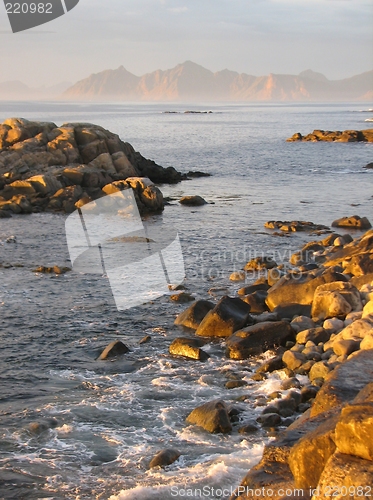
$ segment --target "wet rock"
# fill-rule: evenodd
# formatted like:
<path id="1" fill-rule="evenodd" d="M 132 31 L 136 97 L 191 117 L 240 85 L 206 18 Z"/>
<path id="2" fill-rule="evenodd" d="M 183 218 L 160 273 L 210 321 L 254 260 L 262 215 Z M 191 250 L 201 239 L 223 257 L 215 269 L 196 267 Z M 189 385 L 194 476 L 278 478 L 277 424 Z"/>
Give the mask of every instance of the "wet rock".
<path id="1" fill-rule="evenodd" d="M 246 272 L 244 271 L 236 271 L 238 272 L 234 272 L 229 276 L 230 281 L 245 281 L 246 277 Z"/>
<path id="2" fill-rule="evenodd" d="M 179 203 L 183 205 L 196 207 L 197 206 L 202 206 L 207 204 L 206 200 L 204 200 L 201 196 L 195 195 L 191 196 L 185 196 L 180 199 Z"/>
<path id="3" fill-rule="evenodd" d="M 284 368 L 284 364 L 282 360 L 282 356 L 276 356 L 266 361 L 261 365 L 257 368 L 256 372 L 259 373 L 270 373 L 277 370 Z"/>
<path id="4" fill-rule="evenodd" d="M 228 389 L 232 389 L 242 387 L 248 384 L 247 383 L 247 382 L 243 380 L 231 380 L 227 382 L 226 381 L 225 387 Z"/>
<path id="5" fill-rule="evenodd" d="M 362 217 L 362 218 L 356 215 L 349 217 L 344 217 L 340 219 L 333 221 L 332 226 L 333 227 L 351 228 L 358 229 L 369 229 L 372 227 L 370 222 L 369 221 L 366 217 Z"/>
<path id="6" fill-rule="evenodd" d="M 282 421 L 281 416 L 277 413 L 267 413 L 261 415 L 257 418 L 257 422 L 258 422 L 264 427 L 276 427 L 280 425 L 281 425 Z"/>
<path id="7" fill-rule="evenodd" d="M 150 335 L 146 335 L 146 336 L 142 338 L 139 342 L 140 345 L 147 343 L 151 341 L 151 337 Z"/>
<path id="8" fill-rule="evenodd" d="M 150 462 L 149 466 L 150 470 L 151 468 L 160 467 L 164 467 L 170 465 L 176 461 L 181 455 L 181 454 L 178 450 L 172 449 L 167 449 L 159 451 L 155 456 L 154 456 Z"/>
<path id="9" fill-rule="evenodd" d="M 252 271 L 264 269 L 272 269 L 276 267 L 277 267 L 277 263 L 270 257 L 268 256 L 258 256 L 247 263 L 244 268 L 245 271 Z"/>
<path id="10" fill-rule="evenodd" d="M 114 340 L 116 341 L 111 342 L 103 351 L 98 358 L 98 360 L 104 360 L 112 358 L 126 353 L 129 352 L 129 349 L 125 344 L 118 340 Z"/>
<path id="11" fill-rule="evenodd" d="M 243 301 L 250 305 L 250 312 L 253 314 L 260 314 L 264 312 L 268 311 L 265 301 L 267 294 L 267 292 L 263 291 L 257 291 L 249 295 L 242 297 Z"/>
<path id="12" fill-rule="evenodd" d="M 251 434 L 256 432 L 259 430 L 258 426 L 257 426 L 254 424 L 249 423 L 249 424 L 244 425 L 238 429 L 238 433 L 243 434 Z"/>
<path id="13" fill-rule="evenodd" d="M 194 301 L 196 299 L 191 294 L 183 292 L 180 293 L 171 295 L 170 298 L 172 301 L 180 303 L 185 303 Z"/>
<path id="14" fill-rule="evenodd" d="M 264 228 L 279 230 L 285 232 L 313 231 L 318 231 L 330 229 L 326 226 L 317 224 L 307 221 L 269 221 L 264 224 Z"/>
<path id="15" fill-rule="evenodd" d="M 281 382 L 281 389 L 283 390 L 287 390 L 293 388 L 299 388 L 301 387 L 301 383 L 299 381 L 296 377 L 292 377 Z"/>
<path id="16" fill-rule="evenodd" d="M 245 359 L 251 356 L 259 354 L 267 350 L 280 345 L 285 345 L 286 342 L 294 337 L 294 333 L 288 322 L 262 322 L 243 329 L 237 332 L 229 338 L 226 343 L 227 352 L 227 356 L 233 359 Z"/>
<path id="17" fill-rule="evenodd" d="M 295 142 L 299 141 L 314 142 L 324 141 L 329 142 L 373 142 L 373 135 L 372 130 L 368 129 L 362 131 L 354 130 L 337 131 L 319 130 L 315 130 L 311 133 L 304 136 L 299 133 L 294 134 L 293 136 L 287 139 L 287 142 Z"/>
<path id="18" fill-rule="evenodd" d="M 178 315 L 174 323 L 178 325 L 182 326 L 196 330 L 209 311 L 211 311 L 215 306 L 213 302 L 204 300 L 197 300 L 187 309 Z"/>
<path id="19" fill-rule="evenodd" d="M 170 354 L 175 355 L 182 356 L 187 358 L 194 359 L 201 361 L 207 360 L 210 356 L 204 351 L 200 348 L 206 343 L 199 339 L 194 339 L 179 337 L 174 340 L 170 346 L 169 349 Z"/>
<path id="20" fill-rule="evenodd" d="M 290 350 L 284 353 L 282 359 L 284 363 L 288 368 L 292 370 L 296 370 L 298 368 L 304 363 L 308 360 L 307 359 L 306 356 L 299 352 L 298 352 Z"/>
<path id="21" fill-rule="evenodd" d="M 249 295 L 257 291 L 266 291 L 271 287 L 266 283 L 257 283 L 259 284 L 249 285 L 244 287 L 238 290 L 238 295 Z"/>
<path id="22" fill-rule="evenodd" d="M 232 428 L 230 421 L 226 404 L 220 400 L 216 400 L 207 403 L 193 410 L 188 416 L 186 420 L 189 424 L 194 424 L 199 426 L 211 433 L 227 433 L 231 432 Z"/>
<path id="23" fill-rule="evenodd" d="M 253 321 L 250 315 L 250 306 L 238 298 L 232 298 L 225 295 L 212 310 L 208 312 L 196 330 L 196 335 L 210 337 L 229 337 L 236 331 L 248 324 L 252 323 Z"/>
<path id="24" fill-rule="evenodd" d="M 311 399 L 315 398 L 319 390 L 319 387 L 312 385 L 306 385 L 308 386 L 304 386 L 301 390 L 301 400 L 303 403 L 308 401 Z"/>

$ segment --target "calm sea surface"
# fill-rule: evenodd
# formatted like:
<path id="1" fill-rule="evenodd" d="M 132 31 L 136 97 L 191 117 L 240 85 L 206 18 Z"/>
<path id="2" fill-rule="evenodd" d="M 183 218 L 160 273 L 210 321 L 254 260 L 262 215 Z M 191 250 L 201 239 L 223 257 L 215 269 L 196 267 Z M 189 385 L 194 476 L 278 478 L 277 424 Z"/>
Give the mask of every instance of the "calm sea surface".
<path id="1" fill-rule="evenodd" d="M 182 498 L 186 488 L 196 489 L 192 498 L 220 499 L 237 486 L 249 468 L 259 460 L 266 437 L 261 431 L 249 437 L 239 434 L 236 427 L 230 436 L 212 435 L 185 423 L 185 417 L 194 407 L 219 397 L 241 409 L 241 423 L 252 422 L 260 413 L 259 399 L 280 387 L 280 375 L 274 375 L 264 382 L 252 382 L 249 375 L 262 359 L 235 362 L 225 358 L 224 345 L 216 342 L 205 349 L 212 356 L 205 364 L 172 358 L 167 351 L 172 340 L 183 333 L 172 324 L 177 314 L 187 306 L 172 303 L 167 296 L 124 312 L 117 312 L 107 279 L 103 276 L 72 273 L 60 276 L 38 274 L 31 271 L 39 265 L 70 265 L 64 230 L 65 216 L 54 214 L 33 214 L 0 221 L 0 270 L 0 499 L 123 499 L 138 500 Z M 234 294 L 240 285 L 229 283 L 229 275 L 261 251 L 271 254 L 280 263 L 302 244 L 316 237 L 302 233 L 280 238 L 263 229 L 265 220 L 304 220 L 327 225 L 339 217 L 356 214 L 373 220 L 373 171 L 362 168 L 373 159 L 373 144 L 288 143 L 284 140 L 295 132 L 310 133 L 314 128 L 336 130 L 369 128 L 367 104 L 318 105 L 238 105 L 9 103 L 0 103 L 0 122 L 10 116 L 54 122 L 92 122 L 113 131 L 147 157 L 166 167 L 173 166 L 180 171 L 201 170 L 213 175 L 160 188 L 172 200 L 162 215 L 148 217 L 149 225 L 171 224 L 178 229 L 183 249 L 188 291 L 197 297 L 217 300 L 224 294 Z M 165 470 L 147 470 L 148 460 L 162 448 L 177 448 L 182 454 L 179 460 Z M 122 339 L 132 351 L 116 362 L 95 361 L 102 349 L 113 339 Z M 176 200 L 186 194 L 199 194 L 211 203 L 199 208 L 182 207 Z M 235 374 L 247 381 L 247 386 L 231 390 L 225 388 L 226 381 Z M 30 432 L 30 423 L 46 423 L 44 432 Z M 208 114 L 183 114 L 185 110 L 213 111 Z M 151 335 L 151 342 L 138 345 L 145 335 Z M 246 394 L 244 403 L 236 400 Z"/>

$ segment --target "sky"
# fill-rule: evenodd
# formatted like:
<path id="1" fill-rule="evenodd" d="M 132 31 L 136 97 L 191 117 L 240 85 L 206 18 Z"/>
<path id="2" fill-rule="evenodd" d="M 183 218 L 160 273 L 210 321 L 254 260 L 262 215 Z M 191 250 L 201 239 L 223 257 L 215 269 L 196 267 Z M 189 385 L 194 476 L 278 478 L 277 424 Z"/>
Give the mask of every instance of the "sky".
<path id="1" fill-rule="evenodd" d="M 49 86 L 65 81 L 75 82 L 94 73 L 123 66 L 129 71 L 139 76 L 160 69 L 169 69 L 189 59 L 213 71 L 228 69 L 257 76 L 273 73 L 296 74 L 308 69 L 323 73 L 330 79 L 342 79 L 373 69 L 373 0 L 80 0 L 78 5 L 67 14 L 49 23 L 21 33 L 12 34 L 3 1 L 0 5 L 0 81 L 19 80 L 32 87 Z"/>

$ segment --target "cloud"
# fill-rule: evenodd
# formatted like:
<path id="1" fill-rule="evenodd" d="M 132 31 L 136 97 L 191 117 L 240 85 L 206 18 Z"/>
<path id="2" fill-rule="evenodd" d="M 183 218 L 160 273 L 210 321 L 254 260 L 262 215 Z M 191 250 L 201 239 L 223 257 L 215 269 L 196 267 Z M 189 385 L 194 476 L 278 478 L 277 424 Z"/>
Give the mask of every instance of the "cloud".
<path id="1" fill-rule="evenodd" d="M 188 7 L 184 6 L 182 7 L 169 8 L 167 9 L 169 12 L 176 13 L 181 13 L 186 12 L 188 11 Z"/>

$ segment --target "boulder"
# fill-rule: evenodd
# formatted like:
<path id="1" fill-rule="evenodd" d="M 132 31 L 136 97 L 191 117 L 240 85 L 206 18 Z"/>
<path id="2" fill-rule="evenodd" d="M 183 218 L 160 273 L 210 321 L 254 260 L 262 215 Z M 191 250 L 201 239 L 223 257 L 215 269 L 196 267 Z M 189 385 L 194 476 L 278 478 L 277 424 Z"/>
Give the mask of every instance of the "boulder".
<path id="1" fill-rule="evenodd" d="M 316 380 L 319 379 L 325 380 L 328 376 L 332 369 L 325 361 L 319 361 L 315 363 L 314 363 L 311 368 L 309 372 L 309 378 L 312 383 L 315 383 Z"/>
<path id="2" fill-rule="evenodd" d="M 250 357 L 264 352 L 279 345 L 285 345 L 287 341 L 294 339 L 294 332 L 288 322 L 281 321 L 273 322 L 269 321 L 256 324 L 243 329 L 237 332 L 227 339 L 226 346 L 226 353 L 229 358 L 234 359 L 246 359 Z"/>
<path id="3" fill-rule="evenodd" d="M 5 186 L 2 194 L 5 198 L 9 200 L 14 196 L 21 195 L 31 195 L 37 193 L 34 187 L 29 181 L 19 180 L 11 183 Z"/>
<path id="4" fill-rule="evenodd" d="M 311 313 L 312 319 L 316 322 L 324 320 L 328 318 L 336 317 L 345 318 L 346 315 L 352 311 L 352 307 L 348 302 L 341 294 L 336 291 L 320 291 L 315 294 L 315 297 L 312 306 Z"/>
<path id="5" fill-rule="evenodd" d="M 271 257 L 267 256 L 259 256 L 255 258 L 254 258 L 247 263 L 244 268 L 245 271 L 254 271 L 264 269 L 272 269 L 278 266 L 277 265 L 277 264 Z"/>
<path id="6" fill-rule="evenodd" d="M 350 498 L 356 500 L 360 498 L 369 498 L 371 495 L 371 488 L 373 473 L 373 462 L 349 455 L 343 454 L 337 451 L 330 457 L 320 477 L 319 483 L 313 493 L 312 500 L 319 500 L 327 498 L 331 495 L 333 499 L 340 500 Z M 346 491 L 348 492 L 346 497 Z"/>
<path id="7" fill-rule="evenodd" d="M 295 370 L 301 366 L 303 366 L 301 365 L 307 361 L 307 360 L 306 356 L 300 352 L 289 350 L 283 354 L 282 359 L 283 363 L 291 370 Z"/>
<path id="8" fill-rule="evenodd" d="M 125 344 L 118 340 L 114 340 L 116 341 L 111 342 L 103 351 L 98 358 L 98 360 L 103 360 L 115 357 L 126 353 L 129 352 L 129 349 Z"/>
<path id="9" fill-rule="evenodd" d="M 296 333 L 309 329 L 312 329 L 316 327 L 316 325 L 312 319 L 306 316 L 298 316 L 291 321 L 291 326 Z M 299 342 L 302 343 L 304 342 Z"/>
<path id="10" fill-rule="evenodd" d="M 208 203 L 200 196 L 196 195 L 192 195 L 190 196 L 185 196 L 180 199 L 179 203 L 183 205 L 196 207 L 197 206 L 202 206 Z"/>
<path id="11" fill-rule="evenodd" d="M 216 400 L 204 404 L 196 408 L 190 413 L 186 419 L 187 423 L 197 425 L 203 428 L 210 433 L 229 433 L 232 429 L 227 407 L 224 401 Z"/>
<path id="12" fill-rule="evenodd" d="M 166 449 L 159 451 L 151 460 L 149 466 L 150 470 L 151 468 L 160 467 L 164 467 L 170 465 L 176 461 L 180 456 L 181 454 L 178 450 L 172 449 Z"/>
<path id="13" fill-rule="evenodd" d="M 288 275 L 281 279 L 273 286 L 268 291 L 266 302 L 270 310 L 274 310 L 277 306 L 285 306 L 289 304 L 296 303 L 303 305 L 312 305 L 314 294 L 318 286 L 335 281 L 347 281 L 345 276 L 330 270 L 318 276 L 309 273 L 299 276 Z"/>
<path id="14" fill-rule="evenodd" d="M 59 190 L 63 188 L 62 184 L 58 181 L 56 177 L 51 175 L 39 175 L 31 177 L 27 181 L 34 187 L 35 191 L 44 195 L 51 195 L 55 193 Z"/>
<path id="15" fill-rule="evenodd" d="M 296 443 L 292 448 L 289 454 L 288 462 L 294 477 L 296 488 L 307 489 L 312 488 L 316 488 L 325 465 L 336 449 L 334 441 L 334 433 L 339 414 L 330 417 L 313 430 L 309 432 Z"/>
<path id="16" fill-rule="evenodd" d="M 299 344 L 305 344 L 309 341 L 311 341 L 318 345 L 321 342 L 325 342 L 329 340 L 331 333 L 322 327 L 315 327 L 317 328 L 312 328 L 299 332 L 296 337 L 296 342 Z"/>
<path id="17" fill-rule="evenodd" d="M 253 321 L 250 315 L 250 306 L 240 299 L 224 296 L 212 310 L 208 312 L 196 330 L 196 335 L 210 337 L 228 337 L 241 328 L 253 322 Z"/>
<path id="18" fill-rule="evenodd" d="M 200 348 L 206 343 L 200 339 L 181 338 L 179 337 L 174 340 L 170 346 L 169 349 L 170 354 L 175 355 L 182 356 L 187 358 L 194 359 L 201 361 L 204 361 L 210 357 L 206 352 Z"/>
<path id="19" fill-rule="evenodd" d="M 349 359 L 335 368 L 326 381 L 318 393 L 311 409 L 311 415 L 315 416 L 325 411 L 338 406 L 342 404 L 353 400 L 357 395 L 361 389 L 369 383 L 373 382 L 373 350 L 361 350 L 351 355 Z"/>
<path id="20" fill-rule="evenodd" d="M 119 152 L 112 154 L 112 160 L 115 170 L 119 173 L 123 174 L 124 177 L 134 177 L 138 176 L 138 173 L 135 168 L 131 163 L 123 151 L 119 151 Z"/>
<path id="21" fill-rule="evenodd" d="M 352 228 L 355 229 L 369 229 L 372 227 L 370 222 L 369 221 L 366 217 L 362 217 L 362 218 L 356 215 L 349 217 L 344 217 L 336 220 L 332 222 L 332 227 Z"/>
<path id="22" fill-rule="evenodd" d="M 373 461 L 373 402 L 367 402 L 366 403 L 354 404 L 349 405 L 343 408 L 335 430 L 335 443 L 339 452 L 368 460 Z"/>
<path id="23" fill-rule="evenodd" d="M 267 292 L 261 291 L 257 291 L 249 295 L 242 297 L 243 301 L 250 305 L 250 310 L 252 314 L 260 314 L 264 312 L 268 311 L 268 309 L 265 303 L 266 295 L 267 297 Z"/>
<path id="24" fill-rule="evenodd" d="M 333 349 L 334 353 L 338 356 L 348 356 L 352 353 L 360 349 L 360 341 L 350 340 L 338 340 L 334 342 L 333 343 Z"/>
<path id="25" fill-rule="evenodd" d="M 210 310 L 211 311 L 215 307 L 214 303 L 206 300 L 196 300 L 192 305 L 177 316 L 174 323 L 176 325 L 178 325 L 193 329 L 197 329 L 201 322 Z"/>

